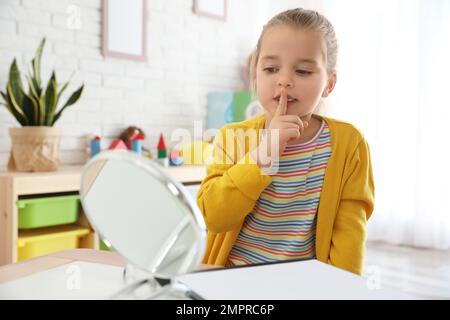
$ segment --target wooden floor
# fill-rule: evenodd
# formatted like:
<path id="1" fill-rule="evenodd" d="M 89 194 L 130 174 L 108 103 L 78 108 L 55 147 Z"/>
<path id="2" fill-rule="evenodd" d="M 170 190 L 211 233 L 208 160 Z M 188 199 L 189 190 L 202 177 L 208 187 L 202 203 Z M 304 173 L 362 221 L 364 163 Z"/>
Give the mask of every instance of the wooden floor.
<path id="1" fill-rule="evenodd" d="M 367 248 L 365 266 L 365 276 L 372 287 L 391 288 L 398 289 L 418 298 L 431 299 L 450 299 L 450 250 L 443 251 L 391 245 L 379 242 L 367 242 Z"/>

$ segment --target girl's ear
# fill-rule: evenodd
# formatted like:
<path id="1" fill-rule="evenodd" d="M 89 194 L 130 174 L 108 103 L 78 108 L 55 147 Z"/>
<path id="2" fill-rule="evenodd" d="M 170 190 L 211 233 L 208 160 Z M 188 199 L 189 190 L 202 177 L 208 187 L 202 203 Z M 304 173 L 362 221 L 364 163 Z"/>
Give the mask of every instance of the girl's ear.
<path id="1" fill-rule="evenodd" d="M 333 90 L 335 86 L 337 80 L 337 76 L 335 72 L 329 77 L 329 79 L 327 85 L 322 94 L 322 97 L 328 97 L 328 96 Z"/>

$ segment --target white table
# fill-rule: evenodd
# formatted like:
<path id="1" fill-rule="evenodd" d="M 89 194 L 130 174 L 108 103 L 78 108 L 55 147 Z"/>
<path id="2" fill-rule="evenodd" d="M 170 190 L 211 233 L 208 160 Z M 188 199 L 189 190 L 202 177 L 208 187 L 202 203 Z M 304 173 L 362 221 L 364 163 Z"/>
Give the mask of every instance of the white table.
<path id="1" fill-rule="evenodd" d="M 308 299 L 409 299 L 414 298 L 400 292 L 386 289 L 371 290 L 366 279 L 315 260 L 308 260 L 239 268 L 207 270 L 207 266 L 199 266 L 199 271 L 177 277 L 179 280 L 205 299 Z M 114 253 L 86 249 L 62 252 L 6 266 L 0 268 L 0 299 L 106 299 L 124 286 L 123 273 L 125 264 L 122 258 Z"/>
<path id="2" fill-rule="evenodd" d="M 179 277 L 181 281 L 201 296 L 207 299 L 239 299 L 274 300 L 281 299 L 285 300 L 300 299 L 411 299 L 414 298 L 398 291 L 380 288 L 378 289 L 370 284 L 370 279 L 366 279 L 346 271 L 334 267 L 316 260 L 306 260 L 247 267 L 204 271 L 193 273 Z"/>

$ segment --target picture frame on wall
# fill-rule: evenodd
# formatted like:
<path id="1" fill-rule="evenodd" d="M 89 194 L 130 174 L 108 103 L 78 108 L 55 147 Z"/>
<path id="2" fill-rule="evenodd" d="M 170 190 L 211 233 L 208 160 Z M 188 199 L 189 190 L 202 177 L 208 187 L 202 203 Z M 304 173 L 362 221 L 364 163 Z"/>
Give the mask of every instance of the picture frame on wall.
<path id="1" fill-rule="evenodd" d="M 194 0 L 193 7 L 193 12 L 196 14 L 206 16 L 215 19 L 226 21 L 227 17 L 227 0 Z"/>
<path id="2" fill-rule="evenodd" d="M 147 9 L 146 0 L 102 0 L 102 52 L 103 56 L 117 58 L 134 60 L 139 61 L 147 61 L 146 25 Z"/>

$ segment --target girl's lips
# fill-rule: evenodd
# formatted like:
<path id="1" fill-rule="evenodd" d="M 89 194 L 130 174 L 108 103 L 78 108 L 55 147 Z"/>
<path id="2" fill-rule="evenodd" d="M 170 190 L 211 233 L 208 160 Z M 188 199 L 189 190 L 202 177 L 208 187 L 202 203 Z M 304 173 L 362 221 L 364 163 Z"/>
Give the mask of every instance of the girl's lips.
<path id="1" fill-rule="evenodd" d="M 298 100 L 294 98 L 291 100 L 289 97 L 287 103 L 288 106 L 293 104 L 297 102 L 298 102 Z M 272 99 L 276 102 L 279 103 L 280 98 L 278 97 Z"/>
<path id="2" fill-rule="evenodd" d="M 296 98 L 290 95 L 287 95 L 287 98 L 288 102 L 293 100 L 297 100 Z M 280 100 L 281 94 L 277 94 L 277 95 L 273 97 L 273 99 L 278 101 Z"/>

